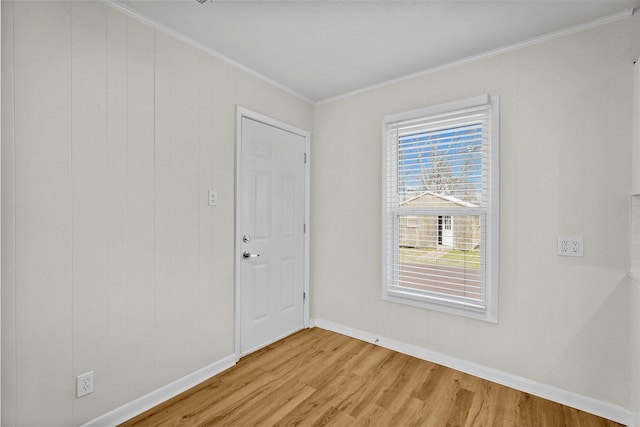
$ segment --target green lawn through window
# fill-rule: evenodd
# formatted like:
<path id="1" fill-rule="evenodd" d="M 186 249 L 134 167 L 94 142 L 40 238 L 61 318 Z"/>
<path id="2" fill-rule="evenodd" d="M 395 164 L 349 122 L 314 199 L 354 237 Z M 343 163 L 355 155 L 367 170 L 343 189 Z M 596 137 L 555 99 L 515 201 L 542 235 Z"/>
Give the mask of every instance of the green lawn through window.
<path id="1" fill-rule="evenodd" d="M 401 247 L 399 249 L 400 263 L 405 263 L 431 265 L 441 265 L 455 267 L 460 267 L 470 269 L 480 269 L 480 251 L 467 251 L 455 249 L 437 248 L 411 248 Z"/>

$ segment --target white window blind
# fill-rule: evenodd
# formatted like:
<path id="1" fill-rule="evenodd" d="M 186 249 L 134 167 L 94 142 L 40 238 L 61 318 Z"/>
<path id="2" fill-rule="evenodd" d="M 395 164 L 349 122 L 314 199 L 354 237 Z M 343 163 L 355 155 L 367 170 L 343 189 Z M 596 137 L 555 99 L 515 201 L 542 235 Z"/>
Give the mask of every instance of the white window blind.
<path id="1" fill-rule="evenodd" d="M 498 186 L 497 97 L 482 96 L 466 100 L 386 117 L 383 129 L 383 297 L 395 301 L 430 307 L 493 321 L 497 319 L 497 245 Z"/>

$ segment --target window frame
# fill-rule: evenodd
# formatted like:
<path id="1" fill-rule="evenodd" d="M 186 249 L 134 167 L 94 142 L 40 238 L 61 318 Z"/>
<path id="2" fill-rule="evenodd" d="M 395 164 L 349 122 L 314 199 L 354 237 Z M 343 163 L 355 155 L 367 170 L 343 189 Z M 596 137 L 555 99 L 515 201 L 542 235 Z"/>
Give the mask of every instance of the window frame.
<path id="1" fill-rule="evenodd" d="M 479 96 L 385 116 L 382 122 L 382 160 L 381 164 L 382 180 L 382 249 L 382 299 L 388 301 L 494 323 L 498 323 L 499 293 L 499 134 L 499 96 L 483 95 Z M 439 301 L 436 295 L 429 297 L 408 291 L 404 292 L 393 288 L 393 272 L 390 266 L 390 257 L 398 256 L 399 248 L 399 238 L 396 232 L 388 233 L 389 221 L 394 221 L 393 228 L 397 229 L 399 218 L 397 212 L 391 212 L 387 203 L 390 191 L 398 189 L 386 181 L 390 166 L 387 155 L 390 143 L 398 142 L 390 142 L 388 129 L 391 124 L 401 121 L 423 118 L 439 114 L 448 113 L 485 105 L 489 107 L 488 157 L 487 187 L 486 191 L 487 203 L 480 216 L 481 226 L 484 226 L 485 249 L 481 255 L 485 273 L 484 282 L 485 308 L 481 309 L 456 302 L 452 303 L 449 299 Z M 464 212 L 449 211 L 445 208 L 438 211 L 437 215 L 451 215 L 452 225 L 456 215 L 469 215 Z"/>

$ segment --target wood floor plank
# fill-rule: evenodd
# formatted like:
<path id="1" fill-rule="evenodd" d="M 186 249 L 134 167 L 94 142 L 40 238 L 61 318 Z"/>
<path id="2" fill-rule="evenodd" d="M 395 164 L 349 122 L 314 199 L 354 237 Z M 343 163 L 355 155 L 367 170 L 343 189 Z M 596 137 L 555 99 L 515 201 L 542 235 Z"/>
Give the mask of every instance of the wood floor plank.
<path id="1" fill-rule="evenodd" d="M 446 417 L 446 422 L 445 427 L 463 427 L 466 425 L 466 421 L 469 415 L 469 411 L 475 394 L 469 390 L 462 388 L 457 390 L 454 398 L 453 403 Z"/>
<path id="2" fill-rule="evenodd" d="M 233 367 L 216 376 L 121 425 L 127 427 L 176 426 L 232 426 L 236 427 L 269 426 L 380 426 L 475 427 L 611 427 L 620 425 L 611 421 L 451 369 L 319 328 L 304 330 L 244 357 Z"/>
<path id="3" fill-rule="evenodd" d="M 352 426 L 356 420 L 352 416 L 347 413 L 336 408 L 336 414 L 332 418 L 328 417 L 324 417 L 309 425 L 315 427 L 320 427 L 332 425 L 335 426 Z"/>
<path id="4" fill-rule="evenodd" d="M 375 404 L 369 403 L 355 420 L 353 427 L 382 426 L 386 427 L 391 426 L 391 422 L 393 415 L 391 412 Z"/>
<path id="5" fill-rule="evenodd" d="M 467 427 L 475 426 L 480 427 L 486 427 L 498 425 L 495 419 L 496 405 L 499 405 L 497 388 L 502 386 L 482 380 L 478 378 L 477 381 L 477 386 L 475 387 L 476 395 L 472 405 L 469 411 L 469 416 L 466 423 Z"/>
<path id="6" fill-rule="evenodd" d="M 393 352 L 368 374 L 363 377 L 365 381 L 361 392 L 357 397 L 359 402 L 350 412 L 351 415 L 357 418 L 361 416 L 362 412 L 369 407 L 373 401 L 378 406 L 377 402 L 383 399 L 386 389 L 384 385 L 391 385 L 399 371 L 407 362 L 406 356 Z"/>
<path id="7" fill-rule="evenodd" d="M 275 407 L 281 407 L 293 398 L 292 391 L 297 391 L 302 392 L 307 386 L 294 379 L 287 380 L 285 377 L 275 378 L 267 387 L 261 387 L 257 389 L 249 395 L 243 395 L 232 405 L 224 407 L 214 415 L 206 417 L 203 425 L 239 425 L 246 419 L 251 418 L 259 420 L 264 418 Z M 277 393 L 273 393 L 273 388 L 276 388 L 282 392 Z M 233 401 L 233 395 L 229 398 Z"/>
<path id="8" fill-rule="evenodd" d="M 360 364 L 354 368 L 353 372 L 357 375 L 364 376 L 377 366 L 381 364 L 385 359 L 389 357 L 389 350 L 382 347 L 372 345 L 367 346 L 371 349 L 366 359 Z"/>
<path id="9" fill-rule="evenodd" d="M 425 402 L 410 396 L 404 402 L 402 407 L 400 407 L 391 420 L 391 425 L 396 426 L 416 426 L 421 425 L 421 420 L 426 418 Z"/>

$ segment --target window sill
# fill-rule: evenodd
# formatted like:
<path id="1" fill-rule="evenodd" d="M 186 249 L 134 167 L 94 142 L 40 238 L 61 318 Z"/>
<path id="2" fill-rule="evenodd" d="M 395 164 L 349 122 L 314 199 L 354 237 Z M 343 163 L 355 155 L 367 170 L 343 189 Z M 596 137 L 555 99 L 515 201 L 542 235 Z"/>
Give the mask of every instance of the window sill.
<path id="1" fill-rule="evenodd" d="M 385 301 L 401 304 L 428 310 L 435 311 L 468 318 L 487 322 L 497 324 L 498 320 L 497 312 L 483 311 L 478 311 L 461 307 L 449 306 L 411 298 L 409 297 L 402 297 L 391 295 L 384 291 L 382 298 Z"/>

